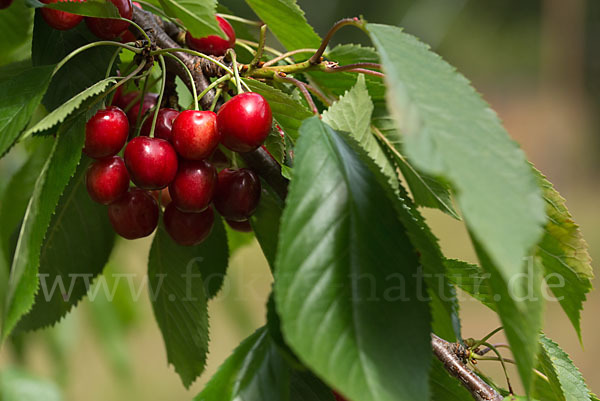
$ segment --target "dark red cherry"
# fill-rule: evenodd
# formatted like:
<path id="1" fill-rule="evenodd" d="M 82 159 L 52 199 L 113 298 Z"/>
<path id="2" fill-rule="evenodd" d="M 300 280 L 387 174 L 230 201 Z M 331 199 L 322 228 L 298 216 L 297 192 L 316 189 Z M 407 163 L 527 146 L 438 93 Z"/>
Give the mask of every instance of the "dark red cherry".
<path id="1" fill-rule="evenodd" d="M 158 114 L 155 128 L 154 137 L 166 140 L 171 142 L 173 122 L 177 118 L 180 113 L 176 110 L 169 108 L 163 108 L 158 111 Z M 145 121 L 141 128 L 140 135 L 145 136 L 149 136 L 150 134 L 153 119 L 153 115 L 151 113 Z"/>
<path id="2" fill-rule="evenodd" d="M 246 152 L 251 151 L 259 147 L 267 137 L 272 127 L 272 114 L 271 109 L 268 103 L 260 94 L 252 92 L 240 94 L 232 98 L 221 107 L 217 115 L 217 125 L 221 135 L 221 141 L 224 146 L 231 150 L 238 152 Z"/>
<path id="3" fill-rule="evenodd" d="M 343 397 L 339 394 L 337 392 L 333 391 L 333 395 L 334 395 L 336 401 L 348 401 L 347 399 Z"/>
<path id="4" fill-rule="evenodd" d="M 253 171 L 244 168 L 235 170 L 227 168 L 219 172 L 217 186 L 213 200 L 218 212 L 226 219 L 236 221 L 241 221 L 246 220 L 253 214 L 257 207 L 260 199 L 261 190 L 261 186 L 259 178 Z"/>
<path id="5" fill-rule="evenodd" d="M 43 7 L 41 11 L 42 16 L 48 25 L 53 28 L 59 30 L 68 30 L 73 28 L 79 24 L 83 19 L 85 17 L 78 15 L 58 10 Z M 42 0 L 42 2 L 46 4 L 55 3 L 60 0 Z M 83 0 L 72 0 L 80 2 Z"/>
<path id="6" fill-rule="evenodd" d="M 117 155 L 112 157 L 103 159 L 96 161 L 89 166 L 86 175 L 86 186 L 91 199 L 102 204 L 107 205 L 115 201 L 125 194 L 129 188 L 129 175 L 122 158 Z"/>
<path id="7" fill-rule="evenodd" d="M 127 29 L 120 35 L 121 41 L 122 43 L 135 42 L 137 39 L 135 35 L 128 29 Z"/>
<path id="8" fill-rule="evenodd" d="M 248 220 L 238 221 L 228 220 L 226 219 L 227 224 L 233 229 L 237 231 L 246 233 L 251 232 L 253 231 L 252 227 L 249 221 Z"/>
<path id="9" fill-rule="evenodd" d="M 194 160 L 201 160 L 210 156 L 218 146 L 220 139 L 220 135 L 217 129 L 217 121 L 216 114 L 211 111 L 201 111 L 187 110 L 180 113 L 173 123 L 172 136 L 172 142 L 178 154 L 187 159 Z"/>
<path id="10" fill-rule="evenodd" d="M 200 212 L 206 209 L 212 200 L 217 182 L 217 173 L 215 167 L 206 161 L 201 161 L 181 161 L 176 177 L 169 186 L 169 192 L 171 196 L 173 204 L 182 211 L 189 212 Z"/>
<path id="11" fill-rule="evenodd" d="M 124 160 L 132 180 L 139 188 L 152 190 L 161 189 L 169 185 L 177 173 L 178 163 L 177 155 L 169 142 L 158 138 L 140 137 L 136 137 L 127 144 L 124 154 Z"/>
<path id="12" fill-rule="evenodd" d="M 0 11 L 1 9 L 5 9 L 7 8 L 12 4 L 13 0 L 0 0 Z"/>
<path id="13" fill-rule="evenodd" d="M 126 114 L 119 108 L 114 106 L 109 107 L 98 111 L 86 124 L 86 128 L 85 145 L 83 149 L 84 153 L 93 158 L 98 159 L 116 155 L 123 147 L 127 139 L 129 131 L 129 125 Z"/>
<path id="14" fill-rule="evenodd" d="M 235 31 L 229 22 L 219 16 L 216 17 L 216 18 L 220 28 L 226 34 L 227 40 L 217 35 L 210 35 L 206 37 L 198 38 L 194 38 L 188 31 L 186 34 L 186 44 L 192 49 L 205 54 L 217 56 L 223 56 L 229 48 L 233 48 L 235 46 L 236 38 Z"/>
<path id="15" fill-rule="evenodd" d="M 198 213 L 193 213 L 183 212 L 179 210 L 171 203 L 166 209 L 163 217 L 166 230 L 175 242 L 181 245 L 190 246 L 199 244 L 205 240 L 209 235 L 213 226 L 214 220 L 214 213 L 212 208 L 208 208 L 202 212 Z"/>
<path id="16" fill-rule="evenodd" d="M 120 36 L 129 26 L 129 22 L 115 19 L 111 19 L 90 17 L 86 17 L 86 23 L 90 31 L 100 39 L 112 40 Z M 131 19 L 133 14 L 133 6 L 131 0 L 110 0 L 117 8 L 122 18 Z"/>
<path id="17" fill-rule="evenodd" d="M 158 205 L 153 197 L 145 191 L 140 189 L 132 188 L 116 201 L 108 206 L 108 213 L 109 219 L 116 233 L 127 239 L 135 239 L 145 237 L 151 234 L 155 229 L 158 223 L 159 213 Z"/>
<path id="18" fill-rule="evenodd" d="M 135 127 L 138 119 L 138 114 L 142 113 L 141 114 L 140 121 L 148 111 L 156 105 L 158 97 L 158 94 L 154 93 L 147 93 L 144 97 L 143 101 L 137 103 L 127 112 L 128 120 L 129 118 L 130 127 Z M 131 103 L 131 100 L 128 102 Z"/>
<path id="19" fill-rule="evenodd" d="M 123 85 L 116 90 L 119 94 L 118 98 L 116 93 L 114 97 L 112 104 L 122 109 L 122 110 L 126 110 L 129 105 L 133 103 L 135 99 L 140 95 L 138 91 L 123 93 Z M 120 88 L 122 91 L 118 92 Z"/>

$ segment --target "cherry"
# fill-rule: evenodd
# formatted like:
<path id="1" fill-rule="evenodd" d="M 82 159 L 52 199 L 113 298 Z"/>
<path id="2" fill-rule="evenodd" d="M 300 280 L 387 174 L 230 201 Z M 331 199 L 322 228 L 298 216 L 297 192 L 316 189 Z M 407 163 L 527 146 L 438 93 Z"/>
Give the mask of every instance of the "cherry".
<path id="1" fill-rule="evenodd" d="M 160 203 L 158 204 L 164 207 L 168 206 L 172 201 L 171 197 L 169 193 L 168 188 L 164 188 L 160 190 L 156 190 L 152 191 L 152 196 Z"/>
<path id="2" fill-rule="evenodd" d="M 115 19 L 98 18 L 92 17 L 87 17 L 85 20 L 90 31 L 95 35 L 101 39 L 111 40 L 120 36 L 129 26 L 129 22 Z M 131 0 L 110 0 L 117 8 L 122 18 L 131 19 L 133 14 L 133 6 Z"/>
<path id="3" fill-rule="evenodd" d="M 123 86 L 120 86 L 117 90 L 113 99 L 112 104 L 124 110 L 134 101 L 140 92 L 136 91 L 125 93 L 123 93 Z"/>
<path id="4" fill-rule="evenodd" d="M 181 245 L 188 246 L 197 245 L 205 240 L 209 235 L 212 229 L 214 221 L 214 213 L 212 208 L 208 208 L 202 212 L 198 213 L 193 213 L 183 212 L 177 209 L 173 203 L 167 206 L 163 217 L 166 230 L 175 242 Z"/>
<path id="5" fill-rule="evenodd" d="M 121 41 L 122 43 L 135 42 L 137 39 L 135 35 L 129 30 L 127 29 L 120 35 Z"/>
<path id="6" fill-rule="evenodd" d="M 108 206 L 108 213 L 109 219 L 116 233 L 127 239 L 135 239 L 145 237 L 151 234 L 158 225 L 159 211 L 158 206 L 154 198 L 145 191 L 134 188 L 128 191 L 120 198 Z"/>
<path id="7" fill-rule="evenodd" d="M 172 133 L 172 129 L 174 120 L 178 117 L 180 113 L 176 110 L 169 108 L 163 108 L 158 111 L 157 121 L 155 128 L 154 137 L 163 139 L 171 142 Z M 145 136 L 149 136 L 150 134 L 153 119 L 153 115 L 149 115 L 142 126 L 140 133 L 140 135 Z"/>
<path id="8" fill-rule="evenodd" d="M 270 132 L 272 125 L 272 113 L 269 104 L 259 93 L 249 92 L 237 95 L 224 104 L 217 113 L 217 125 L 222 137 L 222 144 L 229 149 L 238 152 L 246 152 L 251 151 L 259 147 L 264 141 Z"/>
<path id="9" fill-rule="evenodd" d="M 217 172 L 213 165 L 203 160 L 201 161 L 181 161 L 179 169 L 175 178 L 169 186 L 169 191 L 173 203 L 179 210 L 187 212 L 200 212 L 207 208 L 213 197 L 217 181 Z"/>
<path id="10" fill-rule="evenodd" d="M 133 181 L 139 188 L 151 190 L 165 188 L 174 179 L 177 172 L 178 163 L 177 156 L 173 148 L 169 142 L 159 138 L 137 137 L 129 142 L 125 148 L 124 157 L 125 163 Z"/>
<path id="11" fill-rule="evenodd" d="M 12 4 L 13 0 L 0 0 L 0 9 L 5 9 L 7 8 Z"/>
<path id="12" fill-rule="evenodd" d="M 227 40 L 217 35 L 210 35 L 206 37 L 198 38 L 194 38 L 188 31 L 186 34 L 186 44 L 192 49 L 205 54 L 217 56 L 223 56 L 229 48 L 233 48 L 235 46 L 236 38 L 235 32 L 230 23 L 218 15 L 216 18 L 219 26 L 226 36 Z"/>
<path id="13" fill-rule="evenodd" d="M 139 113 L 141 113 L 142 118 L 150 109 L 156 105 L 158 97 L 158 94 L 154 93 L 147 93 L 144 97 L 143 101 L 136 103 L 127 113 L 130 125 L 132 128 L 136 125 Z M 124 99 L 129 100 L 129 104 L 135 97 Z M 136 96 L 140 94 L 137 92 Z"/>
<path id="14" fill-rule="evenodd" d="M 223 217 L 228 220 L 239 221 L 247 220 L 253 214 L 257 207 L 260 199 L 261 190 L 261 186 L 259 178 L 253 171 L 244 168 L 235 170 L 227 168 L 218 173 L 218 181 L 214 199 L 214 203 L 216 208 Z"/>
<path id="15" fill-rule="evenodd" d="M 91 199 L 102 204 L 107 205 L 115 201 L 125 194 L 129 188 L 129 176 L 126 167 L 122 158 L 117 156 L 108 158 L 97 161 L 91 164 L 88 169 L 86 175 L 86 186 Z"/>
<path id="16" fill-rule="evenodd" d="M 228 220 L 226 219 L 227 224 L 233 229 L 237 231 L 242 232 L 248 233 L 253 231 L 252 227 L 250 224 L 249 220 L 238 221 Z"/>
<path id="17" fill-rule="evenodd" d="M 347 399 L 343 397 L 339 394 L 337 392 L 333 391 L 333 394 L 336 400 L 337 401 L 347 401 Z"/>
<path id="18" fill-rule="evenodd" d="M 127 140 L 129 129 L 129 124 L 125 114 L 120 108 L 113 106 L 98 111 L 86 124 L 86 130 L 85 145 L 83 149 L 84 153 L 93 158 L 98 159 L 113 156 L 121 150 Z"/>
<path id="19" fill-rule="evenodd" d="M 187 110 L 180 113 L 173 123 L 172 136 L 172 142 L 178 154 L 187 159 L 194 160 L 201 160 L 210 156 L 217 147 L 220 140 L 220 136 L 217 127 L 217 121 L 216 114 L 211 111 L 201 111 Z"/>
<path id="20" fill-rule="evenodd" d="M 43 7 L 41 11 L 42 16 L 48 25 L 53 28 L 59 30 L 68 30 L 73 28 L 79 24 L 83 19 L 85 17 L 78 15 L 58 10 Z M 55 3 L 59 0 L 42 0 L 45 4 Z M 73 0 L 77 1 L 81 2 L 81 0 Z"/>

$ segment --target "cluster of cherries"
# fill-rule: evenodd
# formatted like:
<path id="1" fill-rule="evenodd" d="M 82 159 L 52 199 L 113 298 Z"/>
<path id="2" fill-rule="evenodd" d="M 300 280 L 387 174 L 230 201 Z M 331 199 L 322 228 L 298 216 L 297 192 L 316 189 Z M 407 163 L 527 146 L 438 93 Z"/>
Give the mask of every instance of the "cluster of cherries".
<path id="1" fill-rule="evenodd" d="M 84 153 L 97 160 L 87 170 L 86 184 L 89 195 L 94 201 L 108 206 L 108 214 L 114 230 L 124 238 L 133 239 L 148 236 L 156 229 L 159 216 L 159 201 L 165 208 L 163 219 L 166 230 L 176 242 L 182 245 L 193 245 L 202 242 L 210 233 L 214 220 L 211 202 L 232 228 L 243 231 L 251 230 L 248 220 L 258 205 L 261 192 L 260 180 L 254 172 L 245 168 L 236 169 L 224 168 L 217 174 L 217 167 L 223 167 L 224 153 L 218 149 L 219 143 L 234 152 L 249 152 L 261 146 L 272 127 L 272 115 L 269 103 L 259 94 L 250 92 L 236 95 L 223 105 L 218 112 L 188 110 L 181 112 L 168 108 L 159 109 L 153 138 L 150 135 L 153 114 L 148 115 L 140 131 L 140 136 L 135 137 L 126 144 L 129 134 L 133 108 L 127 116 L 120 107 L 114 105 L 99 111 L 87 122 Z M 115 98 L 112 104 L 121 105 L 128 100 L 126 95 Z M 139 101 L 137 111 L 144 108 L 144 101 Z M 123 158 L 117 155 L 125 145 Z M 136 185 L 130 189 L 130 180 Z"/>

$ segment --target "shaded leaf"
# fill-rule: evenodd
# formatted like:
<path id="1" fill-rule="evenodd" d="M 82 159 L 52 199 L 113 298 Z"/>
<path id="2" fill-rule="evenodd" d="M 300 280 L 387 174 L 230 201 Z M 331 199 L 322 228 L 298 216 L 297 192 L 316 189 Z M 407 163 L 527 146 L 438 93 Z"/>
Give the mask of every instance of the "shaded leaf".
<path id="1" fill-rule="evenodd" d="M 431 352 L 429 342 L 430 325 L 427 303 L 417 300 L 416 287 L 405 282 L 399 292 L 398 277 L 409 277 L 417 271 L 418 259 L 392 204 L 381 185 L 356 151 L 336 132 L 314 117 L 303 124 L 296 151 L 294 175 L 282 220 L 276 267 L 275 298 L 286 341 L 303 361 L 330 385 L 339 389 L 351 399 L 367 400 L 429 400 L 427 379 Z"/>
<path id="2" fill-rule="evenodd" d="M 24 69 L 14 76 L 7 77 L 0 82 L 0 133 L 0 157 L 4 155 L 20 137 L 23 130 L 27 125 L 33 113 L 39 104 L 50 82 L 53 66 L 43 66 Z"/>
<path id="3" fill-rule="evenodd" d="M 250 219 L 253 230 L 261 248 L 272 270 L 274 269 L 277 249 L 281 215 L 283 210 L 283 201 L 279 199 L 275 193 L 264 181 L 260 181 L 262 189 L 260 202 L 255 212 Z"/>
<path id="4" fill-rule="evenodd" d="M 88 194 L 85 183 L 85 178 L 90 159 L 85 158 L 78 167 L 74 176 L 66 187 L 54 212 L 40 251 L 39 275 L 40 285 L 32 309 L 19 322 L 17 329 L 22 330 L 34 330 L 54 324 L 67 314 L 86 294 L 90 287 L 92 280 L 101 273 L 107 261 L 113 246 L 115 234 L 106 215 L 105 207 L 92 201 Z"/>
<path id="5" fill-rule="evenodd" d="M 85 2 L 71 1 L 66 1 L 62 0 L 54 3 L 42 4 L 43 7 L 72 13 L 73 14 L 81 15 L 90 17 L 107 18 L 119 18 L 121 17 L 118 10 L 111 1 L 103 0 L 86 0 Z"/>
<path id="6" fill-rule="evenodd" d="M 474 399 L 467 390 L 461 386 L 459 381 L 448 373 L 441 362 L 437 358 L 433 358 L 432 367 L 429 378 L 432 394 L 431 401 L 471 401 Z"/>
<path id="7" fill-rule="evenodd" d="M 0 65 L 8 63 L 12 61 L 24 59 L 28 57 L 29 50 L 27 45 L 31 39 L 33 20 L 33 11 L 25 5 L 24 1 L 16 1 L 8 8 L 3 10 L 0 14 L 0 32 L 2 32 L 2 39 L 0 42 Z"/>
<path id="8" fill-rule="evenodd" d="M 0 374 L 0 393 L 3 401 L 36 401 L 40 400 L 49 401 L 62 401 L 64 399 L 58 386 L 44 379 L 39 378 L 20 370 L 12 369 L 5 369 Z"/>
<path id="9" fill-rule="evenodd" d="M 160 3 L 169 17 L 180 19 L 187 29 L 194 37 L 199 38 L 211 35 L 225 37 L 224 33 L 220 28 L 215 17 L 217 2 L 216 0 L 160 0 Z"/>

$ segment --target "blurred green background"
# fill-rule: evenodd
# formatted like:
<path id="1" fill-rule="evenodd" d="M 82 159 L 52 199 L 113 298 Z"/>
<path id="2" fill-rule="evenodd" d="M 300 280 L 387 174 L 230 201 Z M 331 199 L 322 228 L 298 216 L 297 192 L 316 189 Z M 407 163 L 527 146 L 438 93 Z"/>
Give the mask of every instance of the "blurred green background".
<path id="1" fill-rule="evenodd" d="M 521 144 L 531 161 L 545 173 L 567 200 L 567 204 L 587 239 L 594 259 L 600 258 L 599 158 L 600 132 L 600 2 L 593 0 L 374 0 L 369 2 L 354 0 L 298 0 L 319 35 L 323 35 L 334 22 L 343 17 L 362 15 L 369 21 L 398 25 L 422 39 L 470 79 L 478 90 L 499 114 L 512 136 Z M 188 390 L 184 389 L 172 368 L 168 367 L 160 333 L 153 318 L 146 286 L 137 301 L 131 299 L 126 278 L 122 280 L 113 303 L 101 296 L 82 302 L 81 306 L 54 328 L 16 338 L 11 347 L 5 346 L 0 353 L 0 366 L 21 366 L 58 384 L 63 389 L 66 400 L 134 400 L 155 401 L 169 399 L 190 400 L 237 344 L 265 321 L 265 304 L 270 288 L 271 278 L 265 260 L 254 241 L 234 255 L 223 292 L 210 305 L 212 343 L 206 373 Z M 548 303 L 544 331 L 567 351 L 582 371 L 592 390 L 600 391 L 600 371 L 597 367 L 600 345 L 598 341 L 600 295 L 592 292 L 583 315 L 583 348 L 569 322 L 557 303 Z M 150 239 L 119 243 L 108 267 L 109 272 L 132 274 L 131 282 L 137 291 L 143 284 Z M 438 212 L 424 211 L 440 240 L 447 256 L 476 261 L 463 225 Z M 500 325 L 495 316 L 465 296 L 461 312 L 465 337 L 481 337 Z M 17 147 L 0 164 L 0 190 L 8 178 L 23 161 L 23 150 Z M 334 43 L 357 42 L 370 44 L 362 32 L 345 27 L 335 38 Z M 237 14 L 252 18 L 252 14 L 241 0 L 222 1 Z M 481 362 L 481 368 L 494 375 L 501 373 L 495 362 Z M 511 370 L 514 382 L 518 376 Z"/>

